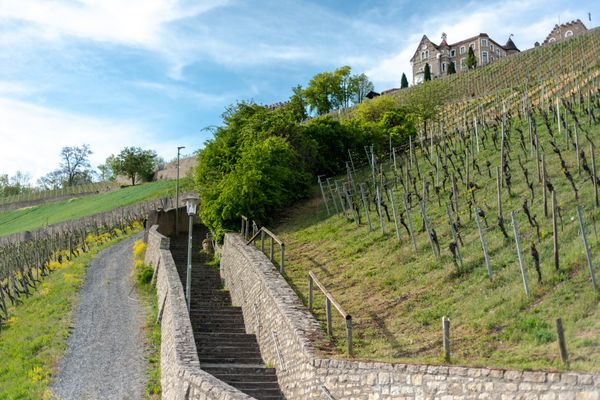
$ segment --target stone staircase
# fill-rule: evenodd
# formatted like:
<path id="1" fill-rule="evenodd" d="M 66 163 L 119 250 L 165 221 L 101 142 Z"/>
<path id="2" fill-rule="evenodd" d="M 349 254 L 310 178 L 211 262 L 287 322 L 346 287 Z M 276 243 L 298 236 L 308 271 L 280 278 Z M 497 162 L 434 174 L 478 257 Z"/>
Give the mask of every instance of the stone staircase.
<path id="1" fill-rule="evenodd" d="M 193 241 L 191 304 L 190 316 L 201 367 L 205 371 L 254 398 L 261 400 L 284 399 L 278 384 L 275 369 L 266 367 L 262 359 L 255 335 L 246 334 L 241 307 L 232 307 L 230 294 L 223 289 L 218 267 L 207 266 L 207 257 L 199 253 L 201 242 L 207 232 L 199 227 L 194 227 Z M 171 238 L 171 251 L 185 291 L 187 256 L 187 235 Z"/>

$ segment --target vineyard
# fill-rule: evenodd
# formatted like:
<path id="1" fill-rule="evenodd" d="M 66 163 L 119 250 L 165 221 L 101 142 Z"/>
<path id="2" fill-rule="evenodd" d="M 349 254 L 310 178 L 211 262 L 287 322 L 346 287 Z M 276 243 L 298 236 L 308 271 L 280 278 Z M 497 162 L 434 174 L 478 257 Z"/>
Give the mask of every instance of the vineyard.
<path id="1" fill-rule="evenodd" d="M 108 211 L 154 198 L 166 196 L 174 192 L 175 181 L 161 181 L 159 182 L 142 184 L 117 190 L 64 201 L 47 203 L 43 204 L 0 213 L 0 236 L 37 229 L 62 222 Z"/>
<path id="2" fill-rule="evenodd" d="M 0 197 L 0 209 L 4 209 L 5 207 L 14 203 L 24 203 L 45 202 L 52 201 L 57 198 L 62 198 L 66 196 L 73 196 L 97 193 L 107 191 L 119 189 L 119 184 L 115 182 L 110 182 L 89 183 L 89 184 L 76 185 L 59 189 L 48 190 L 39 188 L 33 188 L 27 189 L 27 192 L 22 194 Z"/>
<path id="3" fill-rule="evenodd" d="M 376 154 L 371 146 L 361 154 L 349 154 L 345 177 L 319 177 L 318 197 L 290 211 L 277 230 L 287 246 L 286 276 L 302 298 L 307 296 L 308 271 L 313 271 L 353 317 L 356 357 L 386 360 L 437 363 L 443 362 L 441 322 L 443 316 L 451 319 L 452 362 L 456 364 L 600 371 L 600 292 L 599 288 L 600 241 L 597 224 L 600 217 L 597 147 L 600 143 L 600 58 L 596 52 L 584 50 L 598 45 L 600 30 L 559 44 L 537 48 L 474 71 L 430 82 L 397 94 L 400 98 L 414 96 L 419 91 L 434 96 L 438 91 L 451 100 L 433 122 L 403 148 L 391 148 L 384 154 Z M 568 354 L 561 355 L 558 349 L 556 320 L 561 319 Z M 342 322 L 333 330 L 339 349 L 345 348 Z M 324 322 L 324 305 L 316 303 L 316 316 Z"/>
<path id="4" fill-rule="evenodd" d="M 4 238 L 0 246 L 0 324 L 9 318 L 9 306 L 19 305 L 21 296 L 30 296 L 42 281 L 43 277 L 49 274 L 63 262 L 86 252 L 92 243 L 100 244 L 110 240 L 136 227 L 140 227 L 150 211 L 172 207 L 173 203 L 171 198 L 152 200 L 56 225 L 28 233 L 24 238 L 20 235 Z"/>

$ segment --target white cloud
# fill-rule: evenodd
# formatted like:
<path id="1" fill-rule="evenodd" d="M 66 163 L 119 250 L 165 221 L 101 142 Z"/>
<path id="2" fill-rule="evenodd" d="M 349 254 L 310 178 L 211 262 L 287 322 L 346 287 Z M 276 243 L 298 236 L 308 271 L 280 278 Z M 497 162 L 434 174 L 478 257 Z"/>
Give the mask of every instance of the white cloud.
<path id="1" fill-rule="evenodd" d="M 118 152 L 121 148 L 132 145 L 147 148 L 154 148 L 157 144 L 152 134 L 136 124 L 106 120 L 73 114 L 20 101 L 0 97 L 0 139 L 2 143 L 0 150 L 0 173 L 7 173 L 11 175 L 18 170 L 30 172 L 34 180 L 58 167 L 60 150 L 65 146 L 79 146 L 85 143 L 90 144 L 93 153 L 90 158 L 92 165 L 96 166 L 104 162 L 108 155 Z"/>
<path id="2" fill-rule="evenodd" d="M 161 43 L 161 35 L 164 25 L 170 22 L 201 14 L 228 2 L 224 0 L 204 0 L 200 3 L 188 6 L 172 0 L 106 0 L 54 1 L 22 0 L 16 1 L 6 0 L 0 2 L 0 19 L 23 21 L 35 24 L 46 32 L 45 38 L 59 37 L 63 34 L 98 41 L 104 41 L 148 47 L 154 47 Z"/>

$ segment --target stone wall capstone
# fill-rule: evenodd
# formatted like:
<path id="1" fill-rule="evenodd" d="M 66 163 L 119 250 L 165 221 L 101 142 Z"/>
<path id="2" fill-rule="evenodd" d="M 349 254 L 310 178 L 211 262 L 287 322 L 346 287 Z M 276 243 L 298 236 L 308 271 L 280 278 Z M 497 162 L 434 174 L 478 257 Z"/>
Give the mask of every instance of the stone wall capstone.
<path id="1" fill-rule="evenodd" d="M 226 234 L 221 259 L 221 273 L 231 294 L 234 304 L 242 307 L 247 332 L 256 334 L 264 360 L 276 366 L 280 386 L 287 400 L 326 399 L 436 399 L 445 400 L 478 399 L 587 400 L 600 400 L 600 376 L 592 374 L 505 370 L 498 369 L 386 363 L 337 359 L 330 358 L 315 349 L 313 340 L 320 340 L 322 333 L 318 323 L 302 304 L 296 295 L 268 258 L 253 246 L 247 245 L 242 237 L 236 234 Z"/>

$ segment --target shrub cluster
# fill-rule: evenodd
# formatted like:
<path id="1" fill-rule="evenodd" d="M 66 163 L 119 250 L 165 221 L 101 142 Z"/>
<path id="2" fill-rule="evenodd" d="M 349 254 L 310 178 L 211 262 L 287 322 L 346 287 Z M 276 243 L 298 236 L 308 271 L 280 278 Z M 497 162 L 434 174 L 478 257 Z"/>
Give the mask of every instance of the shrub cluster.
<path id="1" fill-rule="evenodd" d="M 243 102 L 229 107 L 223 115 L 223 125 L 215 130 L 214 136 L 199 153 L 195 179 L 196 187 L 200 195 L 200 218 L 218 236 L 225 230 L 237 227 L 240 215 L 245 215 L 261 224 L 268 224 L 274 216 L 286 206 L 307 195 L 310 184 L 317 175 L 324 174 L 330 176 L 344 172 L 349 150 L 353 155 L 355 163 L 366 159 L 364 147 L 374 145 L 376 152 L 388 147 L 391 139 L 392 146 L 403 146 L 415 132 L 415 124 L 410 114 L 391 97 L 383 96 L 362 103 L 352 110 L 349 117 L 339 121 L 330 116 L 323 116 L 306 121 L 306 105 L 300 96 L 294 95 L 288 102 L 276 108 Z"/>

